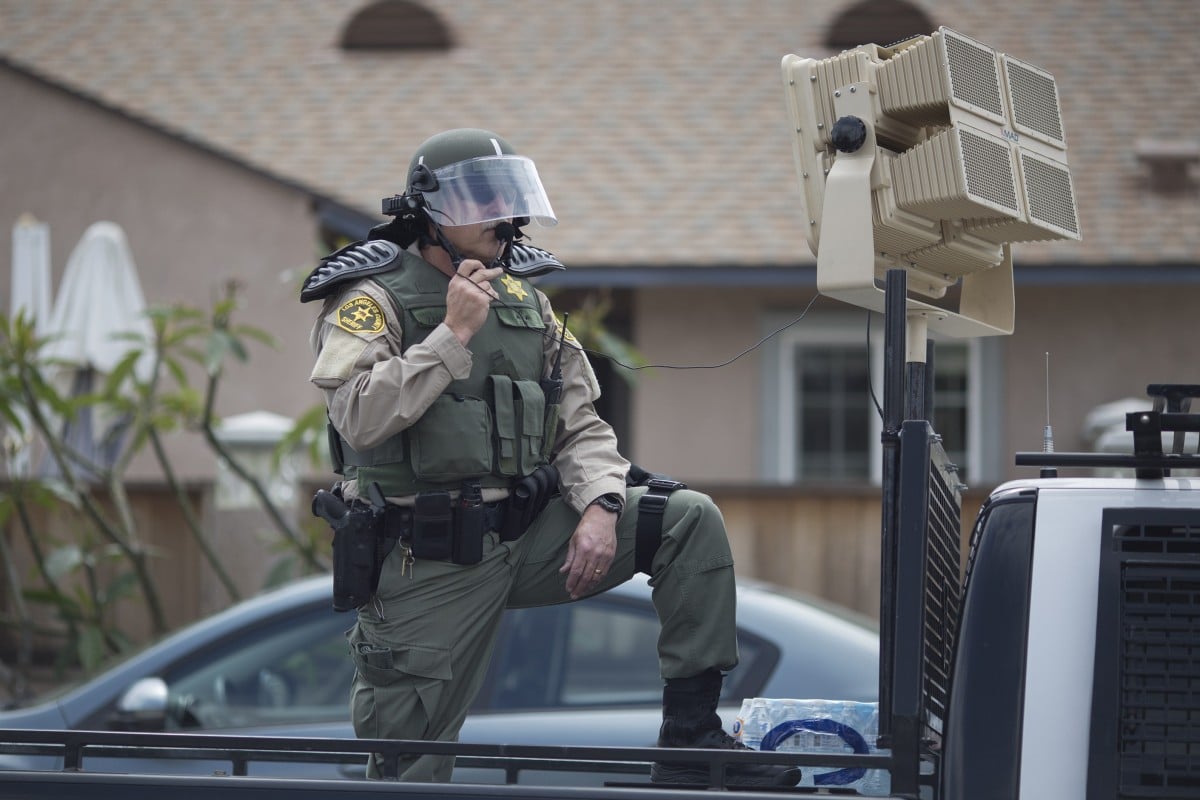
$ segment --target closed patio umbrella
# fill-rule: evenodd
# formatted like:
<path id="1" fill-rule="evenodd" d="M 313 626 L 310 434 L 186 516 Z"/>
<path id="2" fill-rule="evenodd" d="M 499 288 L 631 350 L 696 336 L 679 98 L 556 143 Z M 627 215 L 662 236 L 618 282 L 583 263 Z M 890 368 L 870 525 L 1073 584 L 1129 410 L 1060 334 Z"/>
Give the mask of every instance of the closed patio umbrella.
<path id="1" fill-rule="evenodd" d="M 14 321 L 20 313 L 33 324 L 35 334 L 41 334 L 47 326 L 51 305 L 50 245 L 48 224 L 38 221 L 32 214 L 26 213 L 19 217 L 12 231 L 11 289 L 9 299 L 9 318 Z M 16 415 L 22 421 L 23 434 L 11 433 L 13 441 L 5 442 L 4 450 L 8 457 L 9 474 L 15 476 L 30 475 L 33 450 L 28 414 L 22 409 L 16 409 Z"/>
<path id="2" fill-rule="evenodd" d="M 121 334 L 136 334 L 147 342 L 152 335 L 152 327 L 145 314 L 146 304 L 127 239 L 120 226 L 111 222 L 96 222 L 88 228 L 70 256 L 45 334 L 53 338 L 44 352 L 47 357 L 64 363 L 55 379 L 61 391 L 69 390 L 76 394 L 90 391 L 99 376 L 110 373 L 138 342 L 122 338 Z M 128 420 L 105 418 L 89 407 L 75 419 L 65 420 L 64 435 L 70 445 L 95 463 L 110 467 L 120 453 L 122 428 Z M 152 354 L 145 352 L 134 367 L 135 374 L 143 381 L 149 377 Z M 56 465 L 48 465 L 50 475 L 57 472 Z"/>

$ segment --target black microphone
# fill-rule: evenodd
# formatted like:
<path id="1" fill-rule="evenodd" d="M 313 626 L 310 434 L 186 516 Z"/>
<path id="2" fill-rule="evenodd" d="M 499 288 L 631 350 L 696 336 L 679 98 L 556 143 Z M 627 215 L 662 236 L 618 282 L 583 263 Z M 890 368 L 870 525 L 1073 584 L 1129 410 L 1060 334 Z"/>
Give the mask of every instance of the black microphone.
<path id="1" fill-rule="evenodd" d="M 515 226 L 510 221 L 504 221 L 497 224 L 493 230 L 494 235 L 498 242 L 504 243 L 499 253 L 489 266 L 491 267 L 502 266 L 507 270 L 511 262 L 511 254 L 513 242 L 516 232 Z"/>
<path id="2" fill-rule="evenodd" d="M 511 242 L 515 236 L 516 230 L 515 226 L 511 222 L 505 221 L 498 224 L 494 229 L 494 235 L 498 240 L 506 242 Z"/>

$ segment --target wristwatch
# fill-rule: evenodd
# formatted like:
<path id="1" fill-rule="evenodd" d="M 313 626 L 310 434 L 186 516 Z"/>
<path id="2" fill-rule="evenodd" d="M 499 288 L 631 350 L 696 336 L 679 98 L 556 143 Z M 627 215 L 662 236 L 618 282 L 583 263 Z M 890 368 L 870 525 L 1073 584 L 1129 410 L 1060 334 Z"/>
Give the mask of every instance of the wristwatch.
<path id="1" fill-rule="evenodd" d="M 624 504 L 622 499 L 617 493 L 606 493 L 593 500 L 589 505 L 597 505 L 609 512 L 619 515 L 622 513 Z"/>

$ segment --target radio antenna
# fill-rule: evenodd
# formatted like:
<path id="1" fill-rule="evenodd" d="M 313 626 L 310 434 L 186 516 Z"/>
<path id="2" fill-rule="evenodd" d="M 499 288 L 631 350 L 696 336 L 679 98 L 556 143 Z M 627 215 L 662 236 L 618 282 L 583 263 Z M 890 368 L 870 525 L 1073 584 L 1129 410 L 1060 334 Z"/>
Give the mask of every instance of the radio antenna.
<path id="1" fill-rule="evenodd" d="M 1045 398 L 1046 412 L 1045 425 L 1043 431 L 1043 453 L 1054 453 L 1053 434 L 1050 415 L 1050 354 L 1046 351 L 1045 356 Z M 1041 477 L 1048 478 L 1057 477 L 1057 469 L 1053 467 L 1043 467 L 1040 472 Z"/>

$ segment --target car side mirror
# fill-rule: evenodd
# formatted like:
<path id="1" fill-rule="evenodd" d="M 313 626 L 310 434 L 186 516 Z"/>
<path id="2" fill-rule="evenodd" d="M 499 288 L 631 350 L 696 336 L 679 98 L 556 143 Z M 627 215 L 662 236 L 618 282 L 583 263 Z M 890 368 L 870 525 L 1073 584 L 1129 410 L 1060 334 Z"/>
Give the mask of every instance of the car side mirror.
<path id="1" fill-rule="evenodd" d="M 116 709 L 109 719 L 109 727 L 115 730 L 138 731 L 161 731 L 165 729 L 167 713 L 169 691 L 165 681 L 158 677 L 147 677 L 138 680 L 127 689 L 118 701 Z"/>

